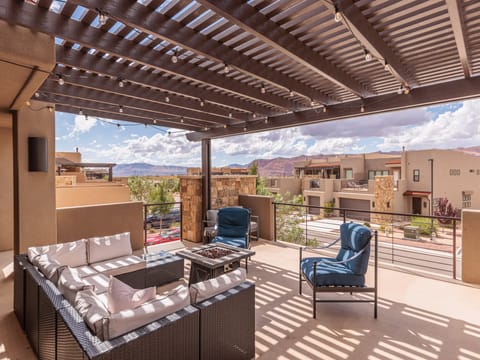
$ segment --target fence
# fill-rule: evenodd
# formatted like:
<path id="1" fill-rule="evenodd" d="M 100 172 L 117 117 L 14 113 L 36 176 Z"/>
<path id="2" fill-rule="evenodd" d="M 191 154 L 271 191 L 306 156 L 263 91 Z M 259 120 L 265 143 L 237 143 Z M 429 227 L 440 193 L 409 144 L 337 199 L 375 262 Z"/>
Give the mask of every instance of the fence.
<path id="1" fill-rule="evenodd" d="M 348 221 L 357 222 L 378 231 L 379 247 L 379 260 L 385 263 L 395 264 L 396 266 L 453 278 L 462 277 L 458 272 L 457 262 L 461 247 L 461 228 L 460 217 L 450 217 L 418 215 L 402 213 L 391 213 L 352 209 L 293 204 L 287 203 L 274 203 L 274 239 L 309 246 L 323 245 L 339 237 L 339 227 L 341 223 Z M 332 249 L 328 255 L 333 255 L 338 251 L 338 247 Z"/>

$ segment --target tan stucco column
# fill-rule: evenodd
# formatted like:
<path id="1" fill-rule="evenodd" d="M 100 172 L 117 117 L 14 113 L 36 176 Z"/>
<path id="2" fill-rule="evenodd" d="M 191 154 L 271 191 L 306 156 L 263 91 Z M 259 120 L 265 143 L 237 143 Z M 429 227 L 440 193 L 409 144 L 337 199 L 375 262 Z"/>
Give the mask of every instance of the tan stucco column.
<path id="1" fill-rule="evenodd" d="M 31 108 L 25 107 L 12 113 L 13 119 L 14 203 L 14 253 L 24 253 L 29 246 L 57 243 L 55 187 L 55 125 L 54 112 L 50 111 L 51 104 L 32 101 Z M 28 149 L 28 137 L 41 137 L 47 140 L 47 156 L 48 162 L 47 171 L 29 171 L 28 162 L 29 158 Z"/>
<path id="2" fill-rule="evenodd" d="M 480 230 L 480 210 L 462 210 L 462 281 L 471 283 L 480 284 L 480 236 L 479 238 Z"/>

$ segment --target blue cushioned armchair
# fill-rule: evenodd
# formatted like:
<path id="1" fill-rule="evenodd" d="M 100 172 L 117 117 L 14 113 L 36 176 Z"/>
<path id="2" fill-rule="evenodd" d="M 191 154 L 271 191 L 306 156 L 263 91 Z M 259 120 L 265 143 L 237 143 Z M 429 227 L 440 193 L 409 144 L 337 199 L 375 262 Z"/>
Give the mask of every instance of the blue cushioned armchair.
<path id="1" fill-rule="evenodd" d="M 249 248 L 250 218 L 250 214 L 249 209 L 237 207 L 228 207 L 219 209 L 217 219 L 217 235 L 211 240 L 214 242 L 222 243 L 242 248 Z"/>
<path id="2" fill-rule="evenodd" d="M 370 287 L 365 285 L 365 274 L 368 268 L 372 235 L 371 231 L 367 227 L 351 222 L 340 225 L 340 237 L 332 243 L 320 248 L 305 247 L 300 249 L 299 284 L 299 292 L 302 293 L 302 283 L 305 281 L 312 288 L 313 296 L 312 302 L 313 310 L 313 318 L 316 318 L 316 302 L 374 302 L 374 317 L 377 318 L 377 255 L 378 251 L 377 246 L 377 232 L 374 233 L 374 285 Z M 317 292 L 370 292 L 374 294 L 373 300 L 368 299 L 328 300 L 317 300 Z M 340 250 L 335 258 L 321 257 L 303 257 L 305 251 L 313 251 L 328 248 L 339 242 L 340 240 Z"/>

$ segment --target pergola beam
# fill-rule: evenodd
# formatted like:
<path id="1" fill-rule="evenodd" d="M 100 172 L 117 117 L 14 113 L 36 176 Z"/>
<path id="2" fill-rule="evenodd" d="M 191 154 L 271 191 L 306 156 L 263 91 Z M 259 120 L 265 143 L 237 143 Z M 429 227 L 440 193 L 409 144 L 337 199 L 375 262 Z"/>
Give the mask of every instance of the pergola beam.
<path id="1" fill-rule="evenodd" d="M 374 96 L 373 92 L 368 90 L 349 75 L 338 68 L 276 24 L 276 23 L 243 1 L 239 0 L 197 0 L 197 2 L 214 11 L 247 32 L 249 32 L 273 48 L 314 72 L 360 97 Z"/>
<path id="2" fill-rule="evenodd" d="M 180 120 L 182 117 L 183 123 L 180 124 L 174 123 L 180 127 L 185 123 L 186 125 L 193 122 L 204 127 L 224 125 L 231 124 L 228 120 L 221 118 L 207 115 L 203 113 L 171 106 L 154 102 L 140 98 L 134 98 L 123 95 L 105 91 L 100 91 L 100 87 L 92 88 L 79 86 L 68 79 L 63 86 L 58 85 L 57 82 L 50 79 L 43 84 L 41 91 L 55 95 L 63 95 L 75 98 L 109 104 L 117 108 L 121 105 L 124 112 L 128 112 L 132 109 L 142 110 L 148 113 L 152 113 L 152 118 L 166 116 Z"/>
<path id="3" fill-rule="evenodd" d="M 465 78 L 470 78 L 472 75 L 472 69 L 467 43 L 463 21 L 462 11 L 462 7 L 461 1 L 457 0 L 446 0 L 446 3 L 455 40 L 458 51 L 459 56 L 462 66 Z"/>
<path id="4" fill-rule="evenodd" d="M 296 104 L 291 101 L 270 93 L 262 93 L 257 89 L 214 72 L 205 70 L 193 64 L 179 60 L 176 64 L 172 63 L 170 57 L 147 46 L 142 46 L 105 31 L 93 27 L 87 24 L 64 17 L 46 9 L 23 2 L 14 1 L 8 3 L 4 11 L 0 11 L 0 19 L 18 24 L 50 35 L 59 36 L 72 42 L 141 64 L 166 72 L 175 76 L 179 76 L 194 82 L 202 83 L 227 92 L 284 109 L 295 108 Z"/>
<path id="5" fill-rule="evenodd" d="M 348 27 L 352 34 L 368 52 L 378 59 L 383 60 L 384 64 L 388 66 L 389 70 L 398 81 L 405 86 L 414 87 L 418 85 L 416 80 L 401 62 L 398 57 L 383 40 L 359 10 L 352 0 L 338 0 L 335 3 L 342 16 L 342 21 L 348 21 Z"/>
<path id="6" fill-rule="evenodd" d="M 109 16 L 129 26 L 165 40 L 179 45 L 183 48 L 213 61 L 227 64 L 247 75 L 260 80 L 264 83 L 283 88 L 287 91 L 292 91 L 309 99 L 313 99 L 323 103 L 329 104 L 337 101 L 316 90 L 281 73 L 274 71 L 269 67 L 244 55 L 237 51 L 187 27 L 163 14 L 154 11 L 150 8 L 137 2 L 133 3 L 127 0 L 73 0 L 72 2 L 93 9 L 97 8 Z"/>
<path id="7" fill-rule="evenodd" d="M 147 86 L 160 89 L 166 92 L 186 95 L 199 99 L 200 92 L 197 87 L 168 78 L 164 77 L 159 74 L 153 74 L 148 71 L 140 71 L 123 63 L 113 61 L 71 49 L 67 49 L 61 46 L 56 46 L 56 52 L 57 62 L 63 64 L 88 71 L 92 71 L 99 74 L 106 74 L 115 78 L 121 77 L 130 81 Z M 259 105 L 244 101 L 237 98 L 219 93 L 211 92 L 206 93 L 202 93 L 202 100 L 217 104 L 223 104 L 227 103 L 231 108 L 250 112 L 263 114 L 270 111 Z"/>
<path id="8" fill-rule="evenodd" d="M 192 141 L 198 141 L 208 138 L 217 138 L 254 132 L 305 125 L 355 117 L 384 112 L 393 111 L 454 101 L 464 100 L 479 97 L 480 77 L 464 79 L 417 88 L 411 91 L 409 95 L 387 94 L 368 99 L 360 100 L 356 100 L 351 102 L 329 106 L 327 112 L 313 110 L 309 110 L 283 115 L 268 118 L 268 123 L 262 120 L 252 121 L 241 126 L 229 127 L 226 129 L 215 129 L 209 132 L 194 132 L 187 134 L 187 138 Z M 452 95 L 452 89 L 455 89 L 455 96 Z M 363 104 L 364 112 L 360 111 Z M 246 132 L 244 129 L 245 125 L 247 127 Z"/>

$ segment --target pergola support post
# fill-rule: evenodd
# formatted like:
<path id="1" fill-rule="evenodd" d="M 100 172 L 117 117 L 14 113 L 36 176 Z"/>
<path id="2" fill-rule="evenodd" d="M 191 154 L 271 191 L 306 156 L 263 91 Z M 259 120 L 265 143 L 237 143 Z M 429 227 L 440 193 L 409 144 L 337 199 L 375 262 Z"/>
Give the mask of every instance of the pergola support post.
<path id="1" fill-rule="evenodd" d="M 209 210 L 211 205 L 211 139 L 202 139 L 202 144 L 201 148 L 202 154 L 202 219 L 205 219 L 207 210 Z"/>

